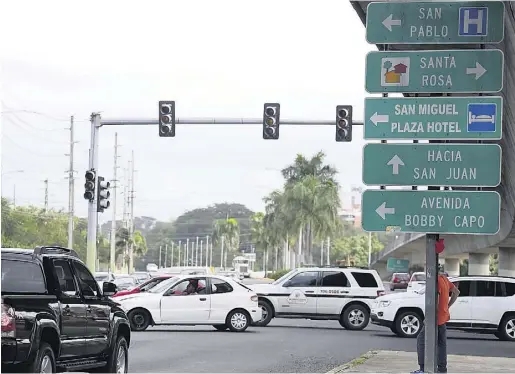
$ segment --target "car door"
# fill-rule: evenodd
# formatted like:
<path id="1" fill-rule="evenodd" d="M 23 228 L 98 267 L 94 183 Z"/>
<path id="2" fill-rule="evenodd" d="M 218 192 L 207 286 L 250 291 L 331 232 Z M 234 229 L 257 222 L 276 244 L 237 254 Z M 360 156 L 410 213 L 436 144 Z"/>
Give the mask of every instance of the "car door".
<path id="1" fill-rule="evenodd" d="M 485 328 L 496 328 L 500 322 L 501 318 L 506 311 L 506 309 L 503 304 L 505 299 L 505 290 L 503 290 L 503 282 L 491 280 L 475 280 L 475 293 L 470 305 L 471 313 L 472 327 Z"/>
<path id="2" fill-rule="evenodd" d="M 68 260 L 62 259 L 52 259 L 52 263 L 59 286 L 60 290 L 61 312 L 62 319 L 61 322 L 61 353 L 60 357 L 63 359 L 80 357 L 86 355 L 86 329 L 87 325 L 86 314 L 86 306 L 80 294 L 78 285 L 75 280 L 71 266 Z"/>
<path id="3" fill-rule="evenodd" d="M 322 271 L 320 285 L 317 291 L 317 315 L 336 315 L 341 313 L 342 307 L 345 303 L 345 299 L 349 294 L 351 290 L 351 285 L 345 273 L 341 271 Z"/>
<path id="4" fill-rule="evenodd" d="M 278 297 L 279 308 L 278 313 L 290 315 L 315 315 L 317 306 L 317 288 L 319 273 L 318 271 L 304 271 L 295 274 L 288 280 L 283 283 L 281 292 L 281 296 Z"/>
<path id="5" fill-rule="evenodd" d="M 85 265 L 78 261 L 73 260 L 72 262 L 75 273 L 83 299 L 86 305 L 86 317 L 87 321 L 86 332 L 86 345 L 88 355 L 98 355 L 109 348 L 110 314 L 111 309 L 106 298 L 105 301 L 94 277 L 90 272 Z"/>
<path id="6" fill-rule="evenodd" d="M 449 324 L 460 327 L 470 327 L 471 321 L 472 294 L 472 281 L 468 280 L 462 280 L 453 282 L 460 292 L 460 293 L 456 301 L 449 309 L 450 315 L 450 319 Z M 450 297 L 447 295 L 443 295 L 443 297 Z"/>
<path id="7" fill-rule="evenodd" d="M 210 308 L 210 297 L 207 293 L 205 277 L 191 277 L 180 281 L 163 294 L 160 305 L 161 317 L 162 324 L 170 324 L 205 323 L 209 320 Z M 190 284 L 198 281 L 198 286 L 194 292 L 189 292 Z"/>
<path id="8" fill-rule="evenodd" d="M 228 283 L 222 279 L 214 277 L 209 278 L 211 285 L 210 295 L 211 303 L 211 308 L 209 318 L 210 321 L 214 323 L 224 323 L 229 312 L 236 307 L 242 306 L 238 304 L 238 299 L 234 292 L 233 287 Z"/>

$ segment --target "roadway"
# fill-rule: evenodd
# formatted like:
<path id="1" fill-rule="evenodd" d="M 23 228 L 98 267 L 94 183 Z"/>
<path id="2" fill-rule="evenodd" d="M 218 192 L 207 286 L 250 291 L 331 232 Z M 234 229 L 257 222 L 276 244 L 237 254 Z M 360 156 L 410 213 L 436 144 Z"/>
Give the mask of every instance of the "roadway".
<path id="1" fill-rule="evenodd" d="M 416 351 L 416 340 L 395 337 L 388 329 L 372 325 L 361 331 L 349 331 L 342 329 L 336 321 L 317 321 L 274 319 L 267 328 L 250 327 L 245 333 L 217 332 L 211 326 L 181 327 L 171 326 L 150 328 L 144 332 L 133 332 L 130 353 L 129 372 L 279 372 L 324 373 L 371 350 L 380 349 L 385 350 Z M 479 335 L 457 332 L 448 332 L 448 354 L 504 357 L 515 358 L 515 352 L 512 342 L 502 342 L 490 335 Z M 417 369 L 415 361 L 412 368 Z"/>

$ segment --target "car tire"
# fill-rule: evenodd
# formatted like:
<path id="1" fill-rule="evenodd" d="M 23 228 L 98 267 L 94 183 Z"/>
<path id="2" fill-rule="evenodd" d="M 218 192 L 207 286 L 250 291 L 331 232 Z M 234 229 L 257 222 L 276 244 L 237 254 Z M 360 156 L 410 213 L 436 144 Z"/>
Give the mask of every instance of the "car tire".
<path id="1" fill-rule="evenodd" d="M 392 285 L 390 285 L 390 291 L 394 291 L 395 289 L 396 288 Z"/>
<path id="2" fill-rule="evenodd" d="M 28 370 L 29 373 L 36 373 L 47 372 L 56 373 L 56 364 L 54 351 L 48 343 L 42 342 L 40 345 L 35 358 L 33 362 L 29 365 Z"/>
<path id="3" fill-rule="evenodd" d="M 112 352 L 108 358 L 108 364 L 102 368 L 97 372 L 104 373 L 119 373 L 117 372 L 128 373 L 128 345 L 126 339 L 122 336 L 118 336 L 117 340 Z"/>
<path id="4" fill-rule="evenodd" d="M 368 325 L 370 318 L 370 314 L 368 310 L 362 305 L 358 304 L 352 304 L 346 308 L 341 315 L 339 321 L 341 326 L 349 330 L 362 330 Z"/>
<path id="5" fill-rule="evenodd" d="M 264 327 L 268 325 L 273 317 L 273 309 L 271 305 L 268 301 L 263 300 L 259 300 L 258 302 L 258 306 L 262 309 L 263 317 L 261 320 L 253 322 L 253 325 L 261 327 Z"/>
<path id="6" fill-rule="evenodd" d="M 213 325 L 214 328 L 219 331 L 224 331 L 228 329 L 228 326 L 225 324 L 216 324 L 218 325 Z"/>
<path id="7" fill-rule="evenodd" d="M 509 314 L 503 318 L 500 324 L 498 329 L 499 329 L 497 334 L 496 335 L 500 340 L 509 341 L 515 341 L 515 314 Z"/>
<path id="8" fill-rule="evenodd" d="M 396 335 L 398 334 L 397 331 L 396 325 L 394 323 L 390 328 L 390 329 L 392 332 L 393 333 Z"/>
<path id="9" fill-rule="evenodd" d="M 143 331 L 147 329 L 150 324 L 150 314 L 146 310 L 142 309 L 133 309 L 128 313 L 128 317 L 132 331 Z"/>
<path id="10" fill-rule="evenodd" d="M 226 319 L 226 324 L 230 331 L 235 332 L 242 332 L 247 329 L 251 322 L 251 318 L 249 314 L 245 311 L 240 309 L 232 310 L 228 315 Z"/>
<path id="11" fill-rule="evenodd" d="M 406 311 L 399 314 L 396 318 L 394 322 L 395 330 L 394 332 L 400 337 L 407 338 L 416 338 L 421 330 L 423 324 L 423 320 L 419 313 L 415 311 Z"/>

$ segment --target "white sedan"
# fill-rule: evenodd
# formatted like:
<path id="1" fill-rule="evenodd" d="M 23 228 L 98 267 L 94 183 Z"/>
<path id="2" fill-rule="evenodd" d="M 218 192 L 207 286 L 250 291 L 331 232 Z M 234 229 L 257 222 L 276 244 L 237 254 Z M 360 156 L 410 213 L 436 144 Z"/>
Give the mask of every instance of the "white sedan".
<path id="1" fill-rule="evenodd" d="M 119 297 L 117 300 L 127 312 L 132 330 L 137 331 L 143 331 L 150 325 L 211 325 L 221 331 L 228 329 L 235 332 L 245 331 L 251 323 L 261 320 L 262 312 L 258 305 L 258 298 L 254 291 L 230 278 L 212 275 L 183 275 L 162 282 L 146 292 Z"/>

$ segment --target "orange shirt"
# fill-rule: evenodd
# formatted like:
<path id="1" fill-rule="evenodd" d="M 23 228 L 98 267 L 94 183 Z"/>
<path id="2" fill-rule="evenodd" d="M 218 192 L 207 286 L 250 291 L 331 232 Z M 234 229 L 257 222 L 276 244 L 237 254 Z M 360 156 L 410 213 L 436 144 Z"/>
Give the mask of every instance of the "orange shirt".
<path id="1" fill-rule="evenodd" d="M 438 280 L 438 296 L 437 321 L 438 325 L 442 325 L 446 323 L 450 320 L 449 303 L 449 295 L 451 290 L 455 288 L 454 284 L 448 280 L 448 278 L 442 275 L 439 275 Z"/>

